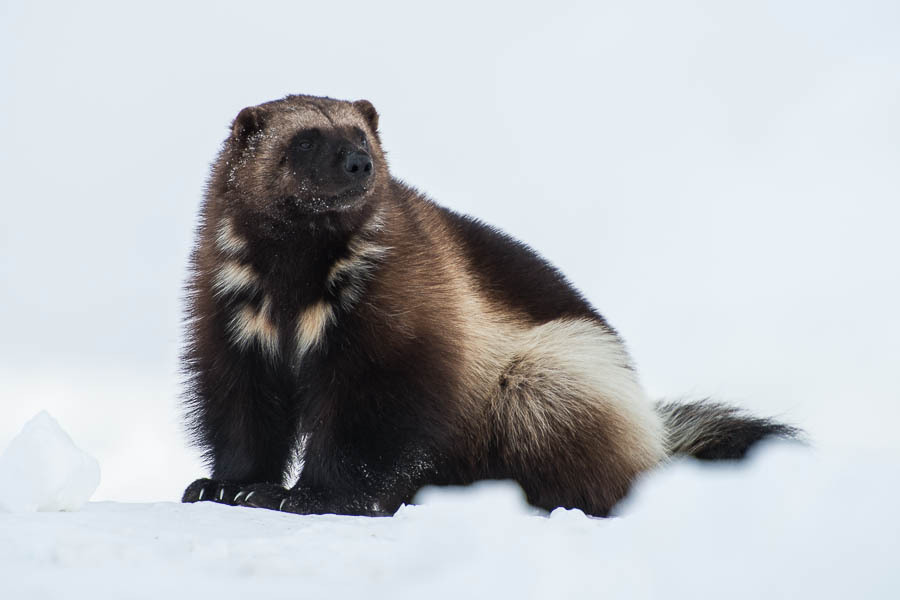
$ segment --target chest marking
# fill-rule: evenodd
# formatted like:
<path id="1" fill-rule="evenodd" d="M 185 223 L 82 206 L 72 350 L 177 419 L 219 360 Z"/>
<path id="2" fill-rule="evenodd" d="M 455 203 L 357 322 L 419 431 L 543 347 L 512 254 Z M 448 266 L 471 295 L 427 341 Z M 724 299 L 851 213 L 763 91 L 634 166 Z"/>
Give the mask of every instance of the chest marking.
<path id="1" fill-rule="evenodd" d="M 347 309 L 360 300 L 364 291 L 364 285 L 366 281 L 372 274 L 378 263 L 386 256 L 390 248 L 371 241 L 357 238 L 351 241 L 348 247 L 349 252 L 347 256 L 336 261 L 331 267 L 327 276 L 326 283 L 329 290 L 333 292 L 340 289 L 340 300 L 341 306 Z"/>
<path id="2" fill-rule="evenodd" d="M 259 278 L 253 269 L 248 265 L 235 261 L 228 261 L 219 267 L 213 281 L 213 289 L 216 296 L 221 296 L 231 294 L 242 291 L 255 289 L 259 284 Z"/>
<path id="3" fill-rule="evenodd" d="M 224 218 L 219 224 L 216 233 L 215 244 L 218 249 L 224 253 L 230 255 L 235 255 L 243 253 L 247 247 L 247 242 L 235 230 L 234 224 L 230 218 Z"/>
<path id="4" fill-rule="evenodd" d="M 256 343 L 264 354 L 274 359 L 279 353 L 279 336 L 277 327 L 273 321 L 271 312 L 272 304 L 271 299 L 267 294 L 257 310 L 251 304 L 245 304 L 235 312 L 229 324 L 230 332 L 234 343 L 241 348 L 247 348 L 251 343 Z"/>
<path id="5" fill-rule="evenodd" d="M 335 320 L 334 308 L 323 300 L 319 301 L 307 307 L 299 313 L 296 321 L 295 338 L 297 357 L 300 358 L 308 352 L 318 346 L 324 338 L 326 328 Z"/>

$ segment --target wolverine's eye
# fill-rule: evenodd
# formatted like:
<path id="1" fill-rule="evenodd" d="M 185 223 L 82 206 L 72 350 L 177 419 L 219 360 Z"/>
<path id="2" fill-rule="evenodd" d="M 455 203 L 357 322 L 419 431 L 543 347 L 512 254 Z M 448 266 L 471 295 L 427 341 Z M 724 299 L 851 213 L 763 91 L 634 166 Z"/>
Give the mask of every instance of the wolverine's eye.
<path id="1" fill-rule="evenodd" d="M 314 145 L 312 141 L 308 140 L 300 140 L 297 145 L 297 148 L 303 151 L 309 151 L 313 149 Z"/>
<path id="2" fill-rule="evenodd" d="M 364 148 L 368 148 L 368 145 L 367 140 L 364 136 L 361 140 L 361 146 Z"/>

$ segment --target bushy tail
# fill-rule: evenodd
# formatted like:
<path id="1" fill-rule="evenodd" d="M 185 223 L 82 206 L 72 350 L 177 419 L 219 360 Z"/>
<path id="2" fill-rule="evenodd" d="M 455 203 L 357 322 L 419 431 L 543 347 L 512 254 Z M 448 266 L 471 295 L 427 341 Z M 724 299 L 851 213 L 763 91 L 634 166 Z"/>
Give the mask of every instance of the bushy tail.
<path id="1" fill-rule="evenodd" d="M 708 401 L 699 401 L 690 403 L 660 402 L 656 407 L 663 420 L 667 435 L 667 450 L 670 455 L 689 455 L 702 460 L 742 459 L 753 445 L 765 438 L 799 439 L 801 433 L 798 429 L 769 419 L 754 417 L 735 407 Z"/>

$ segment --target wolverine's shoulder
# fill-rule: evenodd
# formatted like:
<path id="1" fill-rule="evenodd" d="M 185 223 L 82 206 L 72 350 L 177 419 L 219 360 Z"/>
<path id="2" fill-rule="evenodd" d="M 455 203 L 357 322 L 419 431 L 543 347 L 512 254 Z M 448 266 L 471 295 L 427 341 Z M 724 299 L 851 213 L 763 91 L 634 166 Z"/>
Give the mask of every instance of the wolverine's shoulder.
<path id="1" fill-rule="evenodd" d="M 565 317 L 603 320 L 600 316 L 560 272 L 532 248 L 495 227 L 477 219 L 434 204 L 434 209 L 444 224 L 480 291 L 501 305 L 525 314 L 538 324 Z"/>

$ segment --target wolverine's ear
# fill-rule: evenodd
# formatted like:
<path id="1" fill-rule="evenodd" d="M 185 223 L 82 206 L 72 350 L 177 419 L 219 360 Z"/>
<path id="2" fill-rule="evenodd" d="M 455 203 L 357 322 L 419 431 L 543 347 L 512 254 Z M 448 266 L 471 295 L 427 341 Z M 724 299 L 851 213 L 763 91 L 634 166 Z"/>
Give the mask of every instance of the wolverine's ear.
<path id="1" fill-rule="evenodd" d="M 358 100 L 353 102 L 353 106 L 362 114 L 370 126 L 372 131 L 377 133 L 379 115 L 372 103 L 367 100 Z"/>
<path id="2" fill-rule="evenodd" d="M 243 141 L 253 134 L 262 130 L 265 124 L 265 115 L 261 108 L 253 107 L 243 108 L 234 120 L 232 126 L 232 135 L 235 140 Z"/>

